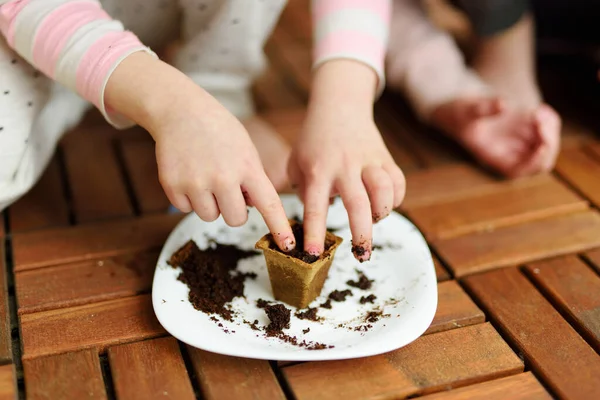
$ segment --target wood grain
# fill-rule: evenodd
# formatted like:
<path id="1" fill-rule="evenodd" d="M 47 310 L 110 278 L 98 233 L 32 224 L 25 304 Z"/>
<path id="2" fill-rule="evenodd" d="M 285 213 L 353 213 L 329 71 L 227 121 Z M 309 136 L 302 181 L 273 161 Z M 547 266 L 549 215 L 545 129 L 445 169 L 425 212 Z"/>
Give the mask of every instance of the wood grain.
<path id="1" fill-rule="evenodd" d="M 564 257 L 533 263 L 525 267 L 528 274 L 533 281 L 552 302 L 555 306 L 577 329 L 586 340 L 600 353 L 600 277 L 578 258 L 574 256 L 566 256 Z"/>
<path id="2" fill-rule="evenodd" d="M 11 336 L 11 328 L 8 295 L 7 273 L 7 269 L 5 253 L 5 245 L 4 241 L 0 241 L 0 363 L 6 363 L 12 361 Z"/>
<path id="3" fill-rule="evenodd" d="M 517 373 L 523 371 L 523 364 L 493 328 L 490 324 L 480 324 L 459 329 L 423 336 L 407 346 L 388 354 L 360 359 L 300 364 L 283 368 L 284 374 L 297 399 L 328 399 L 332 398 L 355 399 L 377 399 L 400 398 L 428 393 L 471 384 Z"/>
<path id="4" fill-rule="evenodd" d="M 435 316 L 431 325 L 428 329 L 426 333 L 433 333 L 475 324 L 485 322 L 485 316 L 481 310 L 476 306 L 456 281 L 447 281 L 438 284 L 438 305 Z"/>
<path id="5" fill-rule="evenodd" d="M 62 144 L 76 220 L 80 222 L 96 221 L 109 218 L 132 216 L 133 210 L 119 165 L 109 128 L 102 127 L 100 128 L 90 128 L 77 130 L 65 136 Z"/>
<path id="6" fill-rule="evenodd" d="M 107 398 L 98 356 L 94 348 L 81 351 L 23 361 L 27 399 L 46 400 L 56 399 L 67 400 L 95 399 L 99 400 Z"/>
<path id="7" fill-rule="evenodd" d="M 600 206 L 600 162 L 591 157 L 587 152 L 580 148 L 568 148 L 562 150 L 559 155 L 555 169 L 558 174 L 567 181 L 595 205 Z"/>
<path id="8" fill-rule="evenodd" d="M 593 268 L 595 268 L 598 273 L 600 274 L 600 249 L 596 249 L 596 250 L 591 251 L 584 254 L 584 258 L 585 258 L 591 263 Z"/>
<path id="9" fill-rule="evenodd" d="M 14 204 L 10 206 L 10 226 L 11 232 L 21 232 L 29 230 L 57 227 L 69 225 L 69 211 L 64 191 L 64 183 L 61 174 L 59 162 L 56 155 L 50 162 L 47 168 L 37 184 L 26 194 Z"/>
<path id="10" fill-rule="evenodd" d="M 127 297 L 146 292 L 150 290 L 158 256 L 157 250 L 139 253 L 127 254 L 110 258 L 81 262 L 20 272 L 16 273 L 15 278 L 16 290 L 19 307 L 19 314 L 42 311 L 58 308 L 69 307 L 122 297 Z"/>
<path id="11" fill-rule="evenodd" d="M 183 400 L 196 398 L 183 361 L 177 341 L 171 337 L 157 339 L 115 346 L 108 349 L 109 360 L 116 394 L 119 399 L 138 399 L 142 400 L 159 399 L 170 399 Z"/>
<path id="12" fill-rule="evenodd" d="M 470 291 L 476 298 L 490 319 L 498 326 L 504 337 L 509 339 L 523 355 L 534 373 L 560 398 L 571 399 L 597 398 L 600 393 L 600 381 L 597 377 L 600 370 L 600 357 L 561 316 L 517 269 L 507 268 L 465 278 L 465 282 Z"/>
<path id="13" fill-rule="evenodd" d="M 283 400 L 285 397 L 268 362 L 263 360 L 256 360 L 232 357 L 204 351 L 188 346 L 188 350 L 197 379 L 206 400 L 234 399 L 239 400 L 252 399 Z"/>
<path id="14" fill-rule="evenodd" d="M 459 198 L 472 194 L 490 187 L 495 187 L 500 182 L 475 167 L 467 164 L 457 164 L 455 165 L 444 166 L 406 174 L 407 192 L 402 208 L 408 210 L 415 207 L 422 206 L 442 201 L 448 201 L 454 198 Z"/>
<path id="15" fill-rule="evenodd" d="M 132 186 L 139 209 L 142 214 L 157 213 L 165 213 L 170 204 L 160 184 L 158 176 L 158 168 L 156 159 L 154 142 L 150 140 L 132 140 L 124 139 L 119 142 L 120 148 L 127 173 Z"/>
<path id="16" fill-rule="evenodd" d="M 408 215 L 419 227 L 429 240 L 443 239 L 474 232 L 488 230 L 573 212 L 586 210 L 588 206 L 587 202 L 583 200 L 550 175 L 540 175 L 509 182 L 498 183 L 493 189 L 463 197 L 408 209 Z"/>
<path id="17" fill-rule="evenodd" d="M 12 243 L 15 266 L 15 271 L 21 271 L 48 266 L 101 258 L 158 248 L 163 245 L 170 232 L 181 219 L 183 215 L 153 215 L 139 218 L 116 221 L 109 221 L 68 228 L 28 232 L 14 235 Z"/>
<path id="18" fill-rule="evenodd" d="M 519 225 L 504 227 L 488 232 L 476 233 L 449 239 L 433 241 L 433 244 L 438 253 L 447 263 L 456 277 L 460 277 L 470 274 L 500 267 L 529 262 L 540 259 L 586 250 L 600 245 L 600 215 L 595 211 L 584 211 L 526 223 Z"/>
<path id="19" fill-rule="evenodd" d="M 528 372 L 511 376 L 448 391 L 421 397 L 425 400 L 504 400 L 508 398 L 512 400 L 551 400 L 552 396 L 548 393 L 531 372 Z"/>
<path id="20" fill-rule="evenodd" d="M 436 277 L 438 282 L 446 281 L 446 280 L 450 279 L 450 274 L 442 264 L 438 257 L 434 255 L 432 255 L 433 260 L 436 273 Z"/>
<path id="21" fill-rule="evenodd" d="M 17 385 L 15 372 L 13 364 L 7 364 L 0 366 L 0 399 L 6 400 L 13 399 L 13 400 L 17 398 Z"/>
<path id="22" fill-rule="evenodd" d="M 29 359 L 45 355 L 56 354 L 96 347 L 102 350 L 108 346 L 161 336 L 165 334 L 164 330 L 156 319 L 152 307 L 150 294 L 113 300 L 81 306 L 22 315 L 20 318 L 23 359 Z"/>

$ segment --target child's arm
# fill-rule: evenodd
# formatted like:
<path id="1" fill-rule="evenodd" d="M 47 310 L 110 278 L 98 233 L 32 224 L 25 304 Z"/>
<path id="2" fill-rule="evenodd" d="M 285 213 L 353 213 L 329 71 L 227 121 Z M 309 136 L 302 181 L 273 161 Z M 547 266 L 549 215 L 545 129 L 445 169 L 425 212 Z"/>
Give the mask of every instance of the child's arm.
<path id="1" fill-rule="evenodd" d="M 116 127 L 124 127 L 136 122 L 149 130 L 156 142 L 160 179 L 167 195 L 173 204 L 184 212 L 193 210 L 203 219 L 212 221 L 221 214 L 229 225 L 242 225 L 247 219 L 246 203 L 250 202 L 260 211 L 280 247 L 290 251 L 296 244 L 278 195 L 266 175 L 255 148 L 240 122 L 206 92 L 177 70 L 159 60 L 131 32 L 127 32 L 119 22 L 113 20 L 102 10 L 98 1 L 0 0 L 0 29 L 10 46 L 29 62 L 48 76 L 64 84 L 95 104 Z"/>
<path id="2" fill-rule="evenodd" d="M 312 0 L 315 31 L 315 66 L 308 112 L 303 133 L 294 149 L 290 168 L 291 180 L 298 184 L 305 206 L 305 249 L 312 253 L 322 253 L 329 196 L 340 194 L 348 212 L 353 238 L 355 256 L 361 261 L 369 260 L 372 249 L 372 224 L 383 218 L 402 202 L 404 194 L 404 177 L 386 148 L 373 120 L 372 108 L 374 99 L 384 84 L 383 66 L 387 41 L 391 2 L 387 0 Z"/>

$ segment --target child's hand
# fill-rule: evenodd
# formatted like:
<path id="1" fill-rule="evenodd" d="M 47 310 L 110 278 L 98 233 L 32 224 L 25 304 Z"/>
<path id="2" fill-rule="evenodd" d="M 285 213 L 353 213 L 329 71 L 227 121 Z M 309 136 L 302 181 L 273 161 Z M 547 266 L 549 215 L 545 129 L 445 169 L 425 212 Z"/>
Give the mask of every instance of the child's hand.
<path id="1" fill-rule="evenodd" d="M 372 118 L 372 102 L 376 80 L 375 73 L 367 66 L 349 60 L 337 60 L 326 63 L 317 70 L 308 114 L 302 134 L 293 150 L 289 168 L 291 182 L 297 186 L 305 207 L 304 217 L 305 233 L 305 251 L 319 255 L 323 250 L 326 227 L 326 216 L 331 197 L 340 194 L 348 213 L 353 239 L 353 252 L 359 261 L 369 260 L 372 250 L 372 225 L 386 216 L 402 202 L 405 186 L 404 176 L 388 151 Z M 357 81 L 360 85 L 353 85 L 348 83 Z"/>
<path id="2" fill-rule="evenodd" d="M 113 108 L 124 113 L 147 129 L 156 141 L 156 151 L 160 181 L 169 199 L 175 207 L 184 212 L 195 211 L 204 221 L 214 221 L 221 213 L 228 226 L 240 226 L 247 221 L 247 204 L 254 205 L 263 216 L 279 247 L 286 252 L 295 247 L 294 237 L 279 197 L 265 173 L 256 150 L 242 124 L 212 97 L 182 74 L 161 62 L 155 71 L 146 64 L 150 61 L 146 58 L 137 58 L 135 53 L 124 61 L 114 73 L 107 89 L 107 100 Z M 141 71 L 141 61 L 147 75 L 142 78 L 130 76 L 136 71 Z M 146 80 L 152 83 L 152 88 L 145 87 Z"/>

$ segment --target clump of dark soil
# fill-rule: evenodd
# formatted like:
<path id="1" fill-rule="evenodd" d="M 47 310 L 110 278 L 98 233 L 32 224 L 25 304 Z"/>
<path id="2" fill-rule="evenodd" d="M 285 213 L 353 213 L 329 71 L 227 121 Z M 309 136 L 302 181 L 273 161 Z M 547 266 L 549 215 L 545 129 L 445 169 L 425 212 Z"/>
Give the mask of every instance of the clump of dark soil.
<path id="1" fill-rule="evenodd" d="M 273 304 L 266 301 L 260 298 L 257 302 L 257 306 L 264 309 L 266 314 L 270 321 L 269 325 L 266 328 L 266 332 L 267 336 L 276 336 L 281 333 L 282 333 L 283 329 L 288 329 L 290 326 L 291 311 L 282 304 Z"/>
<path id="2" fill-rule="evenodd" d="M 347 297 L 352 295 L 352 291 L 348 289 L 342 291 L 336 290 L 335 290 L 328 295 L 328 299 L 338 302 L 343 302 L 345 301 Z"/>
<path id="3" fill-rule="evenodd" d="M 371 294 L 367 296 L 362 296 L 359 301 L 361 305 L 362 304 L 371 303 L 371 304 L 378 298 L 373 294 Z"/>
<path id="4" fill-rule="evenodd" d="M 243 250 L 233 245 L 216 244 L 205 250 L 200 250 L 194 241 L 190 240 L 172 255 L 168 262 L 169 265 L 183 269 L 178 278 L 189 287 L 189 300 L 195 308 L 206 313 L 218 315 L 231 322 L 233 313 L 228 304 L 235 298 L 243 296 L 244 283 L 247 278 L 254 279 L 257 275 L 253 273 L 242 273 L 236 270 L 238 262 L 243 259 L 255 256 L 259 252 Z"/>
<path id="5" fill-rule="evenodd" d="M 320 321 L 320 317 L 318 315 L 318 309 L 316 308 L 309 308 L 301 312 L 300 310 L 295 313 L 295 316 L 300 319 L 303 320 Z"/>
<path id="6" fill-rule="evenodd" d="M 355 287 L 362 290 L 367 290 L 371 288 L 374 281 L 369 279 L 362 271 L 358 270 L 357 271 L 359 278 L 357 281 L 349 280 L 345 283 L 350 286 Z"/>
<path id="7" fill-rule="evenodd" d="M 328 299 L 318 307 L 322 308 L 327 309 L 332 309 L 331 299 Z"/>

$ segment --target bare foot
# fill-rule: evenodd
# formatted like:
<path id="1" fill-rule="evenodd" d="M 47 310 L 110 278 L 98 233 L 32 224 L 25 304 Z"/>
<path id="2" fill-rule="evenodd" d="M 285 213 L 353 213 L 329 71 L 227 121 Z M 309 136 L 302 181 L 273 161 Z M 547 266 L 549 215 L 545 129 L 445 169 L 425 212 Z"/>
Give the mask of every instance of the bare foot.
<path id="1" fill-rule="evenodd" d="M 560 116 L 548 105 L 540 105 L 533 112 L 505 104 L 497 98 L 466 98 L 448 102 L 436 108 L 432 115 L 432 123 L 463 145 L 482 164 L 508 177 L 515 177 L 549 171 L 554 165 L 559 147 Z"/>
<path id="2" fill-rule="evenodd" d="M 244 125 L 257 149 L 267 175 L 278 192 L 290 191 L 290 186 L 287 173 L 287 166 L 291 151 L 289 144 L 267 123 L 258 116 L 254 116 L 242 122 Z"/>

